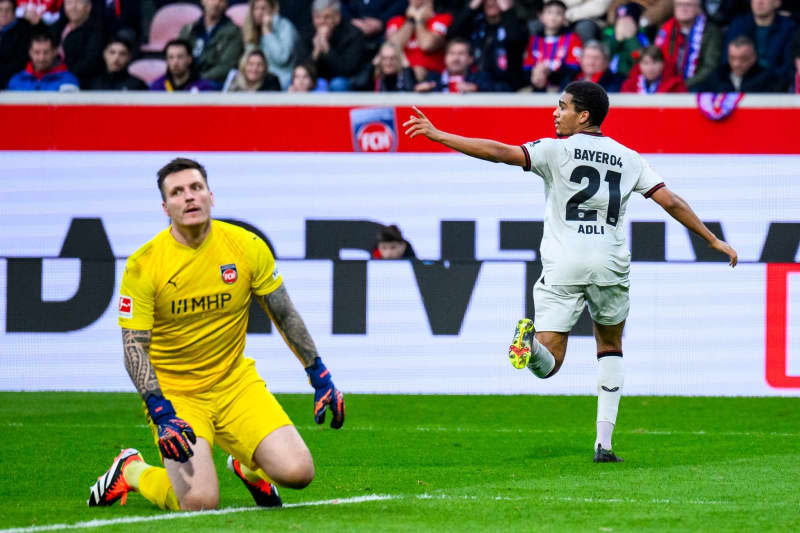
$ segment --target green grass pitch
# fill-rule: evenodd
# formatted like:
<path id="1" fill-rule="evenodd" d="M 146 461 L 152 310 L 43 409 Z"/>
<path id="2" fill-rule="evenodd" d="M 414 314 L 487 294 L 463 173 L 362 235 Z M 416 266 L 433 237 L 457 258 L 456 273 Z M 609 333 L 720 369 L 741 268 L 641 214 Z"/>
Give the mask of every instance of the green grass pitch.
<path id="1" fill-rule="evenodd" d="M 314 455 L 318 476 L 305 491 L 282 490 L 286 508 L 275 510 L 237 510 L 220 514 L 167 513 L 154 508 L 137 494 L 130 494 L 126 507 L 87 508 L 88 486 L 101 474 L 121 447 L 138 447 L 149 461 L 158 457 L 135 395 L 88 393 L 4 393 L 0 394 L 0 530 L 95 522 L 87 531 L 167 531 L 363 531 L 800 531 L 800 398 L 695 398 L 623 397 L 614 445 L 624 464 L 595 464 L 591 461 L 596 403 L 594 397 L 347 395 L 347 421 L 340 432 L 312 424 L 312 395 L 278 395 Z M 253 508 L 250 494 L 224 466 L 225 455 L 217 448 L 215 457 L 220 478 L 221 509 Z M 382 494 L 386 499 L 361 501 L 355 498 Z M 339 499 L 339 504 L 297 505 Z M 133 517 L 147 521 L 122 522 Z"/>

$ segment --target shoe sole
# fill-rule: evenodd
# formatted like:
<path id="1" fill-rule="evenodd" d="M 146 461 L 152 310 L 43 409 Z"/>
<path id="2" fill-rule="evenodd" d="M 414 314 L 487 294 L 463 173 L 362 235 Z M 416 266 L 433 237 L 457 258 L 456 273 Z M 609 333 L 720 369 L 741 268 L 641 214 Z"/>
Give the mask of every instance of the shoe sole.
<path id="1" fill-rule="evenodd" d="M 531 351 L 531 343 L 525 340 L 526 333 L 535 333 L 534 325 L 532 320 L 525 318 L 518 321 L 514 335 L 514 339 L 509 348 L 508 356 L 513 367 L 517 369 L 522 369 L 526 368 L 530 359 Z"/>

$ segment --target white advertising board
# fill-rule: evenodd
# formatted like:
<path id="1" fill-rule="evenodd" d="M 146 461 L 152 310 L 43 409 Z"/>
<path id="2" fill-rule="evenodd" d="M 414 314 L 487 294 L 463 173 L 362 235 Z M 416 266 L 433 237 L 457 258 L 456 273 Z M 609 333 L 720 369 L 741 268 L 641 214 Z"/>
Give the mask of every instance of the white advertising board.
<path id="1" fill-rule="evenodd" d="M 536 259 L 536 250 L 507 250 L 501 245 L 502 221 L 542 221 L 544 188 L 533 174 L 456 155 L 421 155 L 190 153 L 206 165 L 215 199 L 215 217 L 237 219 L 260 229 L 273 245 L 288 288 L 340 388 L 348 392 L 594 394 L 595 388 L 594 339 L 580 334 L 570 339 L 566 363 L 558 376 L 544 381 L 510 367 L 505 354 L 516 320 L 525 314 L 526 263 Z M 689 201 L 703 221 L 718 222 L 725 238 L 737 248 L 743 264 L 733 270 L 719 262 L 701 260 L 686 231 L 652 202 L 633 196 L 625 216 L 630 233 L 634 223 L 663 222 L 663 259 L 633 262 L 631 277 L 631 311 L 625 335 L 626 394 L 691 395 L 800 395 L 800 269 L 789 268 L 778 281 L 770 277 L 770 247 L 780 245 L 783 262 L 800 260 L 792 224 L 800 222 L 800 187 L 792 186 L 800 156 L 710 156 L 654 155 L 647 158 L 671 188 Z M 41 259 L 41 302 L 68 302 L 89 283 L 85 262 L 66 252 L 57 260 L 75 219 L 99 219 L 115 260 L 113 278 L 118 285 L 126 257 L 166 225 L 155 183 L 155 171 L 174 154 L 86 152 L 2 152 L 0 182 L 0 390 L 133 390 L 122 364 L 121 340 L 116 322 L 116 290 L 108 295 L 108 305 L 83 326 L 66 330 L 32 331 L 20 326 L 8 302 L 32 289 L 18 286 L 29 260 Z M 357 220 L 399 224 L 421 259 L 441 258 L 442 221 L 474 221 L 477 274 L 461 317 L 445 317 L 458 325 L 456 331 L 437 331 L 427 297 L 411 262 L 367 262 L 363 332 L 335 332 L 333 261 L 307 258 L 309 220 Z M 247 355 L 255 359 L 270 388 L 279 393 L 308 391 L 306 376 L 277 333 L 248 335 Z M 342 249 L 339 259 L 367 259 L 366 250 Z M 769 241 L 779 223 L 789 237 Z M 767 346 L 780 336 L 783 348 L 769 352 Z M 782 308 L 781 320 L 769 320 L 774 306 Z M 777 380 L 768 376 L 769 365 L 782 376 Z"/>

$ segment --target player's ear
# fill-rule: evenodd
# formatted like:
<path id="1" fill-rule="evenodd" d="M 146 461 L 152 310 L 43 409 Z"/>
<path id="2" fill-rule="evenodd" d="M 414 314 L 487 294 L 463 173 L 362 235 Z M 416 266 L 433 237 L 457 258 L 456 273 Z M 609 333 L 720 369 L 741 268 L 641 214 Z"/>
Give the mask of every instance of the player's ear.
<path id="1" fill-rule="evenodd" d="M 215 205 L 214 201 L 214 197 L 213 192 L 212 193 L 209 189 L 210 201 L 211 199 L 210 205 L 213 206 Z"/>
<path id="2" fill-rule="evenodd" d="M 164 213 L 168 218 L 169 216 L 169 214 L 167 209 L 166 202 L 164 201 L 162 201 L 162 208 Z"/>

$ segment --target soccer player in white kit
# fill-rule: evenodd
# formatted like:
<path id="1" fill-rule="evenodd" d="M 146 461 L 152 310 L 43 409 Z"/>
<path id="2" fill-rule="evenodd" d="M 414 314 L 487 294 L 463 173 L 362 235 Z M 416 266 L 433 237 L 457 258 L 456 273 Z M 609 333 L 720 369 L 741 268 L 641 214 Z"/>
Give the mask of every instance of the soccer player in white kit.
<path id="1" fill-rule="evenodd" d="M 593 450 L 595 462 L 622 462 L 612 451 L 611 438 L 616 421 L 623 380 L 622 334 L 629 309 L 629 279 L 630 256 L 622 223 L 628 199 L 633 191 L 652 199 L 683 225 L 706 240 L 710 247 L 729 256 L 731 267 L 737 264 L 737 251 L 709 231 L 684 200 L 669 190 L 661 179 L 638 153 L 603 135 L 599 129 L 609 110 L 608 96 L 602 86 L 586 81 L 569 83 L 561 95 L 553 114 L 558 139 L 547 138 L 516 146 L 485 139 L 462 137 L 438 130 L 419 109 L 403 125 L 410 137 L 421 135 L 472 157 L 519 166 L 540 176 L 545 186 L 544 231 L 540 249 L 543 268 L 542 275 L 534 286 L 535 323 L 526 317 L 518 322 L 508 356 L 516 368 L 527 368 L 539 378 L 547 378 L 558 372 L 564 360 L 569 332 L 587 303 L 594 326 L 598 364 L 598 393 L 597 434 Z"/>

